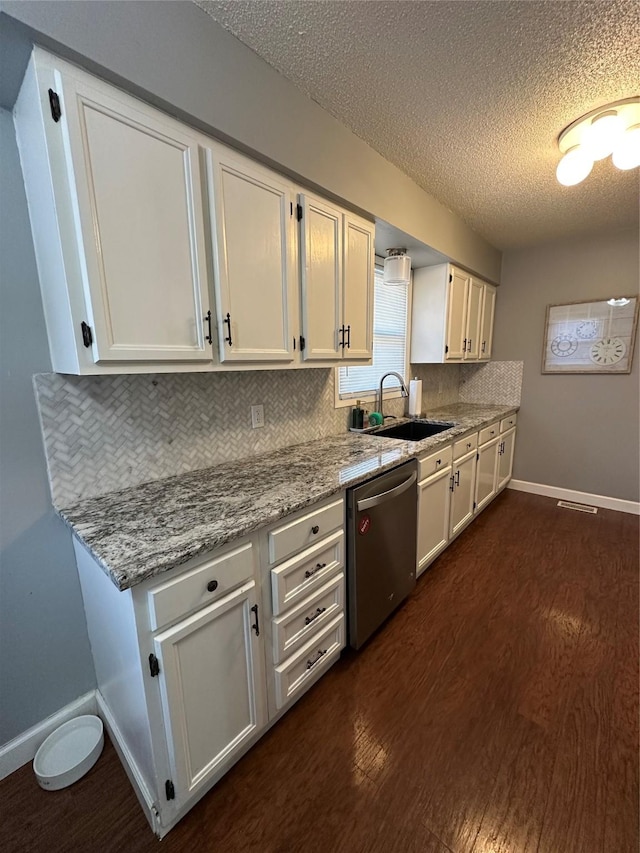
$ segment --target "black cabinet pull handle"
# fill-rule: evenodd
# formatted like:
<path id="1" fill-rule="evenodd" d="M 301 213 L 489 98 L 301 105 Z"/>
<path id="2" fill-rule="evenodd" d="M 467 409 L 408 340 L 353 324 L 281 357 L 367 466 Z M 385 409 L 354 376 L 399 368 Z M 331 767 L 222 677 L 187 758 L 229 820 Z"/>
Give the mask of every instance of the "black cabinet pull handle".
<path id="1" fill-rule="evenodd" d="M 441 459 L 437 459 L 439 460 L 436 460 L 436 466 L 438 466 L 442 464 L 442 460 Z"/>
<path id="2" fill-rule="evenodd" d="M 452 475 L 450 478 L 450 491 L 453 492 L 455 488 L 455 479 Z"/>
<path id="3" fill-rule="evenodd" d="M 346 345 L 347 349 L 350 349 L 350 326 L 349 324 L 346 328 L 347 341 Z"/>
<path id="4" fill-rule="evenodd" d="M 251 611 L 255 614 L 255 624 L 252 625 L 252 628 L 255 632 L 256 636 L 259 636 L 260 632 L 259 627 L 259 623 L 258 606 L 257 604 L 250 607 Z"/>
<path id="5" fill-rule="evenodd" d="M 230 313 L 226 313 L 226 317 L 223 321 L 223 323 L 227 324 L 228 328 L 228 336 L 223 339 L 228 343 L 231 348 L 232 344 L 232 339 L 231 324 Z"/>
<path id="6" fill-rule="evenodd" d="M 456 486 L 459 486 L 460 484 L 460 470 L 458 470 L 455 475 L 455 482 Z"/>
<path id="7" fill-rule="evenodd" d="M 345 341 L 344 337 L 345 333 L 345 328 L 343 324 L 338 331 L 340 338 L 338 345 L 343 348 L 345 347 Z"/>
<path id="8" fill-rule="evenodd" d="M 468 351 L 471 352 L 472 350 L 472 339 L 469 339 L 468 342 Z"/>
<path id="9" fill-rule="evenodd" d="M 306 668 L 309 670 L 325 655 L 327 654 L 327 649 L 323 650 L 319 650 L 315 658 L 307 660 Z"/>
<path id="10" fill-rule="evenodd" d="M 316 535 L 319 531 L 320 529 L 318 525 L 314 525 L 311 529 L 312 534 Z"/>
<path id="11" fill-rule="evenodd" d="M 307 579 L 311 577 L 315 574 L 322 569 L 326 567 L 326 563 L 318 563 L 313 570 L 307 570 L 305 573 L 305 578 Z"/>
<path id="12" fill-rule="evenodd" d="M 486 341 L 483 341 L 482 344 L 482 352 L 484 353 L 486 349 Z"/>
<path id="13" fill-rule="evenodd" d="M 465 337 L 463 344 L 463 352 L 466 352 L 467 350 L 467 340 Z"/>
<path id="14" fill-rule="evenodd" d="M 309 625 L 319 617 L 322 613 L 326 611 L 325 607 L 321 608 L 317 608 L 315 613 L 310 616 L 305 618 L 305 625 Z"/>
<path id="15" fill-rule="evenodd" d="M 467 446 L 466 444 L 467 449 L 471 449 L 472 445 L 471 442 L 467 442 Z"/>
<path id="16" fill-rule="evenodd" d="M 204 319 L 208 326 L 208 332 L 205 336 L 205 340 L 210 344 L 214 343 L 213 342 L 212 335 L 211 316 L 211 312 L 209 309 L 206 314 Z"/>
<path id="17" fill-rule="evenodd" d="M 217 589 L 218 585 L 218 581 L 216 580 L 212 580 L 207 583 L 207 589 L 209 592 L 213 592 Z"/>

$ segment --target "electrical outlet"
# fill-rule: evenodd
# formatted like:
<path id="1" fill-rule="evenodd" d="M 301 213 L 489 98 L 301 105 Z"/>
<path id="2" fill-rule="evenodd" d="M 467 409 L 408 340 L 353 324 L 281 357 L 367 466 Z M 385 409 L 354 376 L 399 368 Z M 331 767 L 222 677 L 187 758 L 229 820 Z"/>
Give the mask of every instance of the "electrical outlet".
<path id="1" fill-rule="evenodd" d="M 251 412 L 252 428 L 259 428 L 264 427 L 265 423 L 264 418 L 264 409 L 263 405 L 252 405 L 251 408 Z"/>

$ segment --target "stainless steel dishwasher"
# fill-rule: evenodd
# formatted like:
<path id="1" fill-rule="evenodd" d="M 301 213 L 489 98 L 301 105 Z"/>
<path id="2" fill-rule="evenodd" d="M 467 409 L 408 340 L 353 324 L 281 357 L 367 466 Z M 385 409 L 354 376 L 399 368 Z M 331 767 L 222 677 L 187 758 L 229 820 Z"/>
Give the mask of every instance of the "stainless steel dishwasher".
<path id="1" fill-rule="evenodd" d="M 417 467 L 415 461 L 411 461 L 362 485 L 348 491 L 348 637 L 350 646 L 357 650 L 409 594 L 415 585 L 417 542 Z"/>

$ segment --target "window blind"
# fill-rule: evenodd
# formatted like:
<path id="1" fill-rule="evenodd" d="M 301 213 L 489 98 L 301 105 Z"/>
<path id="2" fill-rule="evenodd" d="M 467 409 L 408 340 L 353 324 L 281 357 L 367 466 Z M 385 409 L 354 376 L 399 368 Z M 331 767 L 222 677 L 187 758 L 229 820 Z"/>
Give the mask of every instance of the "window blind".
<path id="1" fill-rule="evenodd" d="M 374 286 L 374 320 L 373 357 L 371 366 L 358 366 L 342 367 L 338 369 L 339 395 L 341 399 L 352 398 L 378 389 L 381 376 L 388 371 L 395 371 L 406 377 L 406 347 L 408 312 L 408 285 L 384 285 L 382 270 L 376 266 Z M 385 381 L 385 389 L 399 386 L 399 382 L 393 377 Z"/>

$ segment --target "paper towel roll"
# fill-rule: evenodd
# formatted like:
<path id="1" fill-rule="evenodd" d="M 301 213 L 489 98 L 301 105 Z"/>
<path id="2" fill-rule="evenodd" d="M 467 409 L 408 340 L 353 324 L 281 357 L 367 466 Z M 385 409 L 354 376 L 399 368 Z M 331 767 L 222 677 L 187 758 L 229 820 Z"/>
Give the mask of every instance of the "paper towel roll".
<path id="1" fill-rule="evenodd" d="M 409 386 L 409 416 L 420 416 L 422 409 L 422 380 L 415 379 L 410 381 Z"/>

